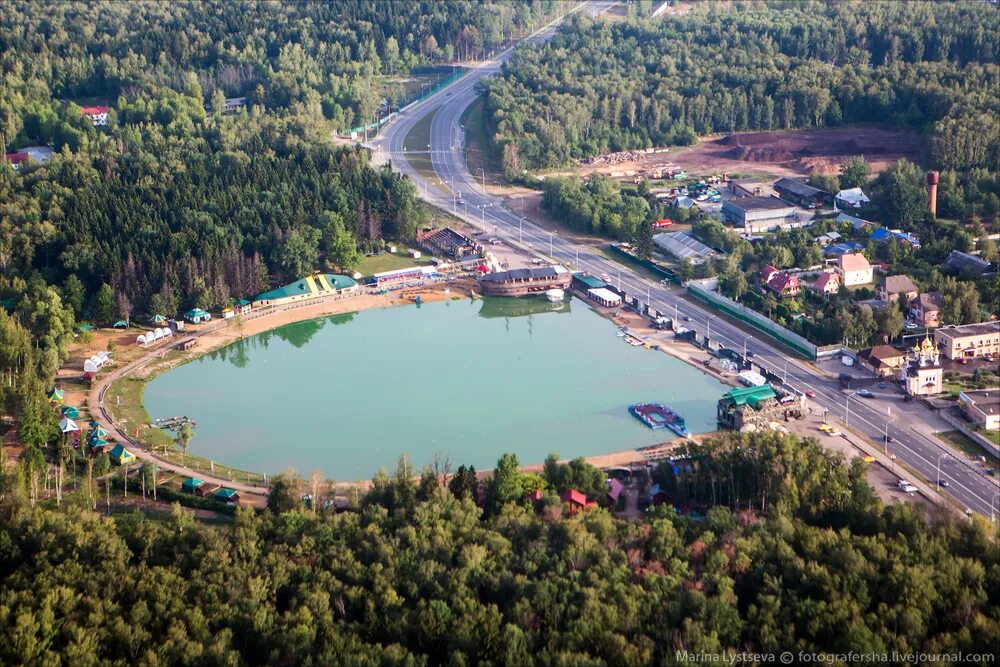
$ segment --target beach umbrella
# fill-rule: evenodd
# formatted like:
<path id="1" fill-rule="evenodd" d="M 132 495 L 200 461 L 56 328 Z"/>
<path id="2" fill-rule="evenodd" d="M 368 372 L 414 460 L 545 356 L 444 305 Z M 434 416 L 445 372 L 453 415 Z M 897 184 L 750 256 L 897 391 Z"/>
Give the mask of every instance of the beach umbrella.
<path id="1" fill-rule="evenodd" d="M 95 428 L 99 427 L 99 423 L 94 419 L 92 419 L 89 423 L 89 425 L 92 429 Z"/>
<path id="2" fill-rule="evenodd" d="M 89 437 L 93 440 L 98 440 L 106 438 L 110 434 L 107 430 L 102 427 L 98 425 L 91 431 Z"/>
<path id="3" fill-rule="evenodd" d="M 161 315 L 155 315 L 151 318 L 151 322 L 155 324 L 161 324 L 167 321 L 167 318 Z"/>
<path id="4" fill-rule="evenodd" d="M 59 422 L 59 427 L 63 434 L 80 430 L 75 422 L 71 418 L 65 417 Z"/>
<path id="5" fill-rule="evenodd" d="M 77 419 L 79 416 L 79 411 L 77 407 L 71 406 L 65 406 L 62 410 L 63 415 L 71 419 Z"/>
<path id="6" fill-rule="evenodd" d="M 64 392 L 57 388 L 53 388 L 47 395 L 50 402 L 53 403 L 62 403 L 64 400 Z"/>

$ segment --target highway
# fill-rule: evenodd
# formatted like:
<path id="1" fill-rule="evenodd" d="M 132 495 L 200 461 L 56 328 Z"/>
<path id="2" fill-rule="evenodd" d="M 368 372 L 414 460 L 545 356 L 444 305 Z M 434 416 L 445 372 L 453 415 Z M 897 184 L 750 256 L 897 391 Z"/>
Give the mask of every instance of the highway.
<path id="1" fill-rule="evenodd" d="M 464 164 L 462 114 L 477 97 L 476 85 L 481 78 L 496 73 L 514 51 L 509 48 L 429 98 L 405 110 L 382 129 L 381 134 L 369 142 L 375 164 L 391 161 L 393 167 L 410 176 L 425 200 L 457 216 L 512 245 L 520 245 L 570 267 L 597 275 L 608 274 L 612 284 L 667 314 L 691 318 L 685 325 L 732 349 L 751 352 L 757 364 L 784 378 L 786 383 L 802 391 L 815 391 L 813 403 L 869 438 L 880 441 L 885 432 L 893 439 L 887 450 L 901 464 L 922 476 L 935 488 L 939 475 L 951 486 L 937 490 L 948 494 L 963 507 L 991 518 L 1000 515 L 1000 491 L 996 482 L 955 454 L 953 450 L 928 435 L 929 428 L 919 426 L 912 409 L 901 410 L 899 401 L 857 398 L 840 389 L 839 384 L 811 364 L 760 335 L 751 336 L 710 309 L 681 298 L 679 288 L 658 284 L 605 257 L 592 246 L 576 243 L 527 221 L 506 207 L 502 199 L 485 192 Z M 431 123 L 431 162 L 438 179 L 426 179 L 407 162 L 403 143 L 407 134 L 422 118 L 436 112 Z M 588 2 L 574 9 L 596 15 L 606 11 L 614 2 Z M 554 21 L 526 39 L 533 44 L 549 38 L 559 28 Z"/>

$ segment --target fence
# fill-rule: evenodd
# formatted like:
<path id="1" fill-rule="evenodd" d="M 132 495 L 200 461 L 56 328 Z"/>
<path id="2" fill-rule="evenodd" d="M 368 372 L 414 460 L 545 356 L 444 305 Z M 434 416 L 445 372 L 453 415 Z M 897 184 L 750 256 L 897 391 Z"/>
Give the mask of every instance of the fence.
<path id="1" fill-rule="evenodd" d="M 632 254 L 627 252 L 615 244 L 610 244 L 609 248 L 611 252 L 627 260 L 650 270 L 666 279 L 680 285 L 680 280 L 672 270 L 660 266 L 650 260 L 640 258 Z"/>
<path id="2" fill-rule="evenodd" d="M 429 86 L 427 89 L 416 96 L 404 102 L 397 111 L 390 113 L 371 124 L 350 129 L 350 130 L 340 132 L 341 136 L 349 136 L 354 139 L 359 133 L 373 131 L 378 129 L 390 121 L 396 116 L 460 78 L 465 74 L 466 70 L 462 69 L 457 69 L 439 82 Z"/>
<path id="3" fill-rule="evenodd" d="M 751 326 L 812 360 L 817 359 L 817 347 L 806 339 L 773 322 L 765 316 L 735 302 L 709 289 L 705 281 L 688 281 L 686 285 L 688 293 L 726 314 Z"/>
<path id="4" fill-rule="evenodd" d="M 963 420 L 958 418 L 951 414 L 949 410 L 944 410 L 939 413 L 948 423 L 956 427 L 962 433 L 968 437 L 995 457 L 1000 458 L 1000 447 L 991 440 L 974 430 Z"/>

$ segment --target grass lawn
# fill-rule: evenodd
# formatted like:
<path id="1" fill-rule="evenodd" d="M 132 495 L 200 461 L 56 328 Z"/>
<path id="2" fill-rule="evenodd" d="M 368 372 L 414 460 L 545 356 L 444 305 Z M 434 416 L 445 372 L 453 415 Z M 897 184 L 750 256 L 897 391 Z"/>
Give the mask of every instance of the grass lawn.
<path id="1" fill-rule="evenodd" d="M 429 149 L 431 125 L 437 111 L 437 109 L 423 118 L 411 128 L 404 140 L 404 149 L 407 153 L 406 160 L 424 178 L 432 182 L 436 182 L 438 177 L 433 168 Z M 443 184 L 437 186 L 447 193 L 451 191 Z"/>
<path id="2" fill-rule="evenodd" d="M 471 173 L 480 175 L 480 169 L 484 169 L 487 176 L 491 181 L 502 182 L 504 176 L 498 170 L 498 166 L 488 150 L 489 140 L 486 130 L 483 115 L 484 98 L 478 98 L 476 102 L 468 107 L 462 117 L 461 121 L 465 128 L 466 143 L 464 148 L 466 161 Z"/>
<path id="3" fill-rule="evenodd" d="M 431 258 L 423 256 L 419 259 L 414 259 L 404 252 L 390 253 L 384 252 L 376 256 L 363 256 L 356 269 L 364 275 L 369 276 L 380 272 L 393 270 L 416 266 L 429 264 Z"/>
<path id="4" fill-rule="evenodd" d="M 974 441 L 958 430 L 937 433 L 938 437 L 948 442 L 967 454 L 975 458 L 985 456 L 994 463 L 997 462 L 996 458 L 980 446 Z"/>

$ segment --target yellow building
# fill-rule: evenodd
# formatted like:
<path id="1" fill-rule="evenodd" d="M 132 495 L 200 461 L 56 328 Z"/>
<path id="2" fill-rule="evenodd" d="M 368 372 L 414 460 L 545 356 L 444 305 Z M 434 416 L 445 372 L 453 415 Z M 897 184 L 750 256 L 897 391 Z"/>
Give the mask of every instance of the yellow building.
<path id="1" fill-rule="evenodd" d="M 990 355 L 995 356 L 1000 355 L 1000 322 L 995 321 L 957 326 L 948 326 L 937 329 L 934 333 L 936 343 L 942 354 L 949 359 L 975 358 Z"/>

